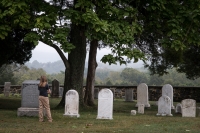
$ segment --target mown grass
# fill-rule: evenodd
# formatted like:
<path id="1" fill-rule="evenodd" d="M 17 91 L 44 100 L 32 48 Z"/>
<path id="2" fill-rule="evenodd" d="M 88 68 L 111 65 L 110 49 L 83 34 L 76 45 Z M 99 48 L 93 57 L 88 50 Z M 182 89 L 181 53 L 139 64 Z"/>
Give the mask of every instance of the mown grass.
<path id="1" fill-rule="evenodd" d="M 152 108 L 145 108 L 145 114 L 138 114 L 134 116 L 130 115 L 130 110 L 138 109 L 134 107 L 137 102 L 126 102 L 121 99 L 115 99 L 114 102 L 113 120 L 104 120 L 96 119 L 97 115 L 97 109 L 93 108 L 88 108 L 80 109 L 80 118 L 67 117 L 63 116 L 64 112 L 64 108 L 60 109 L 55 109 L 56 105 L 59 103 L 60 99 L 53 98 L 55 99 L 50 98 L 51 110 L 53 121 L 52 123 L 46 122 L 38 122 L 38 117 L 17 117 L 17 110 L 21 105 L 21 97 L 8 97 L 0 96 L 0 132 L 7 133 L 14 133 L 12 132 L 19 133 L 27 132 L 50 133 L 116 133 L 177 133 L 182 133 L 186 132 L 195 133 L 200 133 L 200 118 L 197 113 L 197 117 L 193 118 L 184 118 L 179 114 L 175 114 L 173 110 L 172 111 L 173 117 L 166 117 L 156 116 L 157 111 L 157 107 L 154 101 L 150 102 Z"/>

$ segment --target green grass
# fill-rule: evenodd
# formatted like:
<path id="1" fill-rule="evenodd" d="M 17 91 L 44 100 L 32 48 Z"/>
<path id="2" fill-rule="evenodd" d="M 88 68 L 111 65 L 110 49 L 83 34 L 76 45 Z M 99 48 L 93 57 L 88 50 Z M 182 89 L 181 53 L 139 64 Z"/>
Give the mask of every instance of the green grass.
<path id="1" fill-rule="evenodd" d="M 21 105 L 21 98 L 15 96 L 9 97 L 5 97 L 0 94 L 0 132 L 5 133 L 11 133 L 15 132 L 20 133 L 27 132 L 50 133 L 182 133 L 186 132 L 195 133 L 200 133 L 200 118 L 197 113 L 197 117 L 193 118 L 184 118 L 179 114 L 175 114 L 173 110 L 172 111 L 173 117 L 166 117 L 156 116 L 157 112 L 157 106 L 155 106 L 155 102 L 150 102 L 152 108 L 145 108 L 145 114 L 138 114 L 134 116 L 130 115 L 130 110 L 138 110 L 134 107 L 137 102 L 125 102 L 121 99 L 115 99 L 114 102 L 113 120 L 104 120 L 96 119 L 97 115 L 97 109 L 93 108 L 89 109 L 89 108 L 80 109 L 80 118 L 67 117 L 63 116 L 64 112 L 64 108 L 60 109 L 55 109 L 56 105 L 59 103 L 60 99 L 53 98 L 55 99 L 50 98 L 51 110 L 53 121 L 52 123 L 46 122 L 38 122 L 38 117 L 17 117 L 17 110 Z M 173 104 L 176 105 L 176 103 Z"/>

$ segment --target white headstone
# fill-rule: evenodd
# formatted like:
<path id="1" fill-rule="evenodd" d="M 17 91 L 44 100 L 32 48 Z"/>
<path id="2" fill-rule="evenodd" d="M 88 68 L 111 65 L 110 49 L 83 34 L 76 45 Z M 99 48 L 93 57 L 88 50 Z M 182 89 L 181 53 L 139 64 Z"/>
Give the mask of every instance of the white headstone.
<path id="1" fill-rule="evenodd" d="M 182 113 L 182 107 L 181 103 L 178 103 L 176 104 L 175 113 Z"/>
<path id="2" fill-rule="evenodd" d="M 131 115 L 136 115 L 136 110 L 131 110 Z"/>
<path id="3" fill-rule="evenodd" d="M 172 116 L 171 111 L 171 100 L 168 96 L 164 95 L 165 96 L 161 96 L 158 101 L 158 111 L 157 115 L 166 116 Z"/>
<path id="4" fill-rule="evenodd" d="M 186 99 L 182 100 L 181 104 L 182 106 L 182 117 L 196 117 L 196 101 L 192 99 Z"/>
<path id="5" fill-rule="evenodd" d="M 144 114 L 144 104 L 139 104 L 138 107 L 138 113 L 143 114 Z"/>
<path id="6" fill-rule="evenodd" d="M 106 88 L 105 89 L 101 89 L 98 95 L 98 108 L 97 119 L 113 119 L 113 94 L 111 90 Z"/>
<path id="7" fill-rule="evenodd" d="M 22 83 L 21 97 L 22 95 L 21 106 L 22 107 L 18 108 L 18 110 L 17 115 L 20 116 L 38 116 L 39 106 L 39 94 L 38 85 L 40 81 L 38 80 L 27 80 Z"/>
<path id="8" fill-rule="evenodd" d="M 137 102 L 136 106 L 137 108 L 139 104 L 144 104 L 145 107 L 150 107 L 149 101 L 148 98 L 149 100 L 148 95 L 148 86 L 144 83 L 142 83 L 138 85 L 137 88 Z"/>
<path id="9" fill-rule="evenodd" d="M 127 88 L 129 89 L 125 89 L 125 101 L 133 101 L 133 89 L 131 88 Z"/>
<path id="10" fill-rule="evenodd" d="M 77 91 L 75 90 L 70 90 L 68 91 L 67 92 L 65 98 L 65 112 L 64 116 L 77 117 L 81 116 L 79 114 L 79 96 Z"/>
<path id="11" fill-rule="evenodd" d="M 4 87 L 4 96 L 9 97 L 10 90 L 11 82 L 5 82 Z"/>
<path id="12" fill-rule="evenodd" d="M 165 84 L 162 88 L 162 97 L 164 95 L 168 96 L 171 100 L 171 109 L 175 109 L 173 103 L 173 87 L 169 84 Z"/>

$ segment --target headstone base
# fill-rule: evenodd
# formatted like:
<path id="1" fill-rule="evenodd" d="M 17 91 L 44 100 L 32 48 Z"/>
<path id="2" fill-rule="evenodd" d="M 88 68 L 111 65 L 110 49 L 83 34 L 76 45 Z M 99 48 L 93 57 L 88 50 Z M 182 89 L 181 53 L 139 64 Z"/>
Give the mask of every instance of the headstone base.
<path id="1" fill-rule="evenodd" d="M 78 114 L 63 114 L 63 116 L 73 117 L 77 117 L 77 118 L 81 116 Z"/>
<path id="2" fill-rule="evenodd" d="M 98 115 L 96 119 L 108 119 L 112 120 L 114 118 L 109 117 L 99 116 Z"/>
<path id="3" fill-rule="evenodd" d="M 22 107 L 18 108 L 17 112 L 17 116 L 38 116 L 39 112 L 39 108 L 31 108 Z"/>

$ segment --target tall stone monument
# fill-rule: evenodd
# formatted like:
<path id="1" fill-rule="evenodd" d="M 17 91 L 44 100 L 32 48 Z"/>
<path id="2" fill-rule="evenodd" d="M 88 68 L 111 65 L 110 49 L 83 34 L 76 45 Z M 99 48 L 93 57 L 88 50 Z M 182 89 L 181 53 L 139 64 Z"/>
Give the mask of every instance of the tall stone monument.
<path id="1" fill-rule="evenodd" d="M 20 116 L 38 116 L 39 106 L 39 94 L 38 85 L 40 81 L 38 80 L 27 80 L 22 83 L 21 97 L 22 95 L 21 106 L 22 107 L 18 108 L 17 115 Z"/>
<path id="2" fill-rule="evenodd" d="M 137 88 L 137 104 L 134 106 L 138 107 L 139 104 L 144 104 L 145 107 L 150 107 L 149 101 L 148 90 L 148 86 L 144 83 L 142 83 L 138 85 Z"/>

